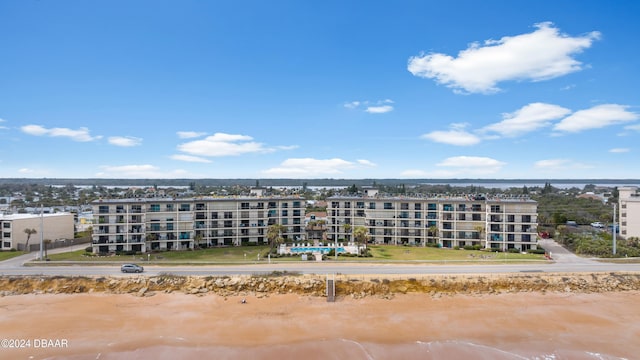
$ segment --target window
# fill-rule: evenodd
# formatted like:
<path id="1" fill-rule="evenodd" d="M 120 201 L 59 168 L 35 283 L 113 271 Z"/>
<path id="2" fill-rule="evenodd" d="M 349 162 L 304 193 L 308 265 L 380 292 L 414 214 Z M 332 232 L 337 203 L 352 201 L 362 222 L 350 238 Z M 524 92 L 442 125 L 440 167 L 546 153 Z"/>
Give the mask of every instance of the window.
<path id="1" fill-rule="evenodd" d="M 416 203 L 414 206 L 414 210 L 421 210 L 421 205 L 420 203 Z"/>
<path id="2" fill-rule="evenodd" d="M 158 204 L 151 204 L 150 207 L 150 212 L 159 212 L 160 210 L 160 205 Z"/>
<path id="3" fill-rule="evenodd" d="M 446 211 L 453 211 L 453 205 L 451 204 L 444 204 L 443 206 L 443 210 Z"/>
<path id="4" fill-rule="evenodd" d="M 374 202 L 370 202 L 369 205 L 369 209 L 376 209 L 376 203 Z"/>
<path id="5" fill-rule="evenodd" d="M 387 202 L 385 203 L 384 204 L 384 209 L 393 209 L 393 207 L 392 203 L 388 202 Z"/>
<path id="6" fill-rule="evenodd" d="M 500 205 L 491 205 L 490 210 L 493 213 L 497 213 L 501 212 L 501 208 Z"/>
<path id="7" fill-rule="evenodd" d="M 190 211 L 190 204 L 180 204 L 179 212 L 180 211 Z"/>
<path id="8" fill-rule="evenodd" d="M 11 237 L 11 233 L 9 232 L 4 232 L 3 235 L 4 238 L 9 238 Z"/>
<path id="9" fill-rule="evenodd" d="M 531 216 L 529 215 L 523 215 L 522 218 L 522 222 L 529 223 L 531 222 Z"/>
<path id="10" fill-rule="evenodd" d="M 8 229 L 10 228 L 10 223 L 8 222 L 4 222 L 3 224 L 3 228 Z"/>
<path id="11" fill-rule="evenodd" d="M 288 216 L 288 210 L 282 210 L 282 216 L 286 216 L 284 217 Z"/>

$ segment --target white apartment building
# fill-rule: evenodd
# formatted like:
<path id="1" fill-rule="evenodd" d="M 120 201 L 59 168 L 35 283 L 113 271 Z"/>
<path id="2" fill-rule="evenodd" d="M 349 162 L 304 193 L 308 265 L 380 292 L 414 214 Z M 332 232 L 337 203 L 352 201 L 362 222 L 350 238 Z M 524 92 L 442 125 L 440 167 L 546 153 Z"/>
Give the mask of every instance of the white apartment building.
<path id="1" fill-rule="evenodd" d="M 192 198 L 188 199 L 156 198 L 95 200 L 92 204 L 94 215 L 93 238 L 93 253 L 105 253 L 125 251 L 179 250 L 192 249 L 197 246 L 224 246 L 250 244 L 268 244 L 267 233 L 268 225 L 279 224 L 285 226 L 286 230 L 281 237 L 294 241 L 304 241 L 305 200 L 298 197 L 222 197 L 220 198 Z"/>
<path id="2" fill-rule="evenodd" d="M 640 237 L 640 192 L 638 191 L 638 187 L 621 187 L 618 189 L 619 193 L 619 226 L 620 234 L 626 238 L 631 237 Z"/>
<path id="3" fill-rule="evenodd" d="M 400 245 L 404 244 L 421 245 L 428 243 L 438 244 L 447 248 L 479 245 L 484 248 L 492 248 L 498 250 L 517 249 L 523 251 L 536 248 L 537 238 L 537 202 L 529 199 L 512 199 L 476 197 L 444 197 L 430 198 L 408 197 L 382 197 L 373 192 L 373 196 L 355 197 L 332 197 L 327 200 L 328 233 L 326 238 L 331 241 L 340 240 L 350 241 L 353 228 L 361 225 L 368 229 L 370 243 Z"/>
<path id="4" fill-rule="evenodd" d="M 62 239 L 74 239 L 74 216 L 70 213 L 54 213 L 41 215 L 29 214 L 22 214 L 0 215 L 1 249 L 6 250 L 14 249 L 22 251 L 26 249 L 27 238 L 29 238 L 29 251 L 40 250 L 40 240 L 49 240 L 54 241 Z M 34 230 L 36 231 L 29 236 L 25 231 L 25 229 Z"/>

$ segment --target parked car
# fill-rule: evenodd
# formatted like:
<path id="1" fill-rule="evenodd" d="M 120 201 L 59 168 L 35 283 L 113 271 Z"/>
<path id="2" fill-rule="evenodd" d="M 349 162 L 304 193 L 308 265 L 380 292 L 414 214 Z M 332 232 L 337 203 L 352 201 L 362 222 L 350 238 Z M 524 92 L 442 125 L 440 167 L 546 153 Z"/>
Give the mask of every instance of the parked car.
<path id="1" fill-rule="evenodd" d="M 141 273 L 145 270 L 144 269 L 143 267 L 136 264 L 123 264 L 121 267 L 121 272 L 126 273 Z"/>
<path id="2" fill-rule="evenodd" d="M 599 229 L 604 228 L 604 225 L 600 222 L 594 222 L 590 224 L 592 227 L 599 228 Z"/>

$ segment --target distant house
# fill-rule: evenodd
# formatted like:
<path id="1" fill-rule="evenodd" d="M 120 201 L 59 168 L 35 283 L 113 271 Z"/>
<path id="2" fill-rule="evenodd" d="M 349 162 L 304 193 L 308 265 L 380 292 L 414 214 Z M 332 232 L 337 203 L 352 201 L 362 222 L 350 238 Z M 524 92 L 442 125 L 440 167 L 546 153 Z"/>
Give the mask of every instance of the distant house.
<path id="1" fill-rule="evenodd" d="M 1 238 L 0 249 L 5 250 L 16 249 L 21 251 L 26 249 L 27 238 L 29 238 L 29 251 L 39 250 L 41 236 L 42 238 L 54 241 L 62 239 L 74 239 L 74 216 L 70 213 L 56 213 L 54 214 L 45 214 L 41 215 L 27 214 L 0 215 L 0 224 Z M 35 230 L 36 232 L 29 236 L 25 231 L 25 229 Z"/>
<path id="2" fill-rule="evenodd" d="M 606 197 L 602 194 L 596 194 L 592 192 L 586 192 L 588 193 L 581 194 L 576 197 L 579 198 L 590 199 L 600 201 L 604 203 L 607 201 Z"/>
<path id="3" fill-rule="evenodd" d="M 640 237 L 640 193 L 637 187 L 621 187 L 618 189 L 619 193 L 619 203 L 618 207 L 619 221 L 619 231 L 622 236 L 627 237 Z"/>

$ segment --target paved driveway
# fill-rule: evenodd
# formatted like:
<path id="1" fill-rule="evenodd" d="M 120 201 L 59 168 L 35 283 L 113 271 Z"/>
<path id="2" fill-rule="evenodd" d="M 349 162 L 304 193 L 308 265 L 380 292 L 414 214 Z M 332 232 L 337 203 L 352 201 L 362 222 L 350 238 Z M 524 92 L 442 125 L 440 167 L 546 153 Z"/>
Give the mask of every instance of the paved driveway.
<path id="1" fill-rule="evenodd" d="M 580 257 L 569 251 L 552 239 L 543 239 L 538 242 L 546 251 L 551 253 L 551 258 L 558 263 L 569 264 L 592 264 L 597 262 L 593 260 L 588 258 Z"/>

